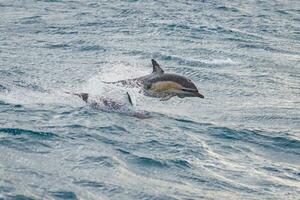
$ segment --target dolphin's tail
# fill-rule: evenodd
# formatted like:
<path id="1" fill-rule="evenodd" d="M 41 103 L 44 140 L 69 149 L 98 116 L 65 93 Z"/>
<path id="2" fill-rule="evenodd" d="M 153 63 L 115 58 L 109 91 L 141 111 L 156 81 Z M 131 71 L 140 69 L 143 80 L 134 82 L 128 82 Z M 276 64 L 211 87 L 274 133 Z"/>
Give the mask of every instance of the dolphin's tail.
<path id="1" fill-rule="evenodd" d="M 118 84 L 116 83 L 126 84 L 124 83 L 128 80 L 119 80 L 117 81 L 102 81 L 103 83 L 108 84 Z"/>
<path id="2" fill-rule="evenodd" d="M 107 81 L 102 81 L 103 83 L 108 84 L 114 84 L 119 82 L 121 81 L 111 81 L 113 82 Z"/>
<path id="3" fill-rule="evenodd" d="M 142 76 L 141 78 L 129 79 L 116 81 L 110 82 L 102 81 L 103 83 L 108 84 L 117 84 L 115 85 L 130 87 L 130 88 L 132 87 L 141 86 L 141 80 Z"/>

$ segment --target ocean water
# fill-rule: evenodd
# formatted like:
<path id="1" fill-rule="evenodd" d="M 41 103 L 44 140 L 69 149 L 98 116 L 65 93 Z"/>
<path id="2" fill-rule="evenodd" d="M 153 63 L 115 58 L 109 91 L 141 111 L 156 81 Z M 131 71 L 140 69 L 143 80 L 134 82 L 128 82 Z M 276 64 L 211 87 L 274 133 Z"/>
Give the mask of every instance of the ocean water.
<path id="1" fill-rule="evenodd" d="M 40 1 L 20 1 L 0 0 L 0 199 L 132 199 L 171 200 L 178 199 L 189 200 L 196 199 L 300 199 L 300 4 L 298 0 L 194 1 L 149 1 L 145 0 L 111 1 L 44 0 Z M 165 102 L 139 94 L 136 89 L 116 87 L 102 82 L 136 77 L 151 73 L 151 58 L 155 58 L 165 71 L 185 75 L 194 81 L 205 98 L 173 98 Z M 75 96 L 70 95 L 65 92 L 84 92 L 126 103 L 126 92 L 130 93 L 134 102 L 134 110 L 123 112 L 94 108 Z M 150 112 L 150 118 L 144 119 L 134 117 L 126 112 Z"/>

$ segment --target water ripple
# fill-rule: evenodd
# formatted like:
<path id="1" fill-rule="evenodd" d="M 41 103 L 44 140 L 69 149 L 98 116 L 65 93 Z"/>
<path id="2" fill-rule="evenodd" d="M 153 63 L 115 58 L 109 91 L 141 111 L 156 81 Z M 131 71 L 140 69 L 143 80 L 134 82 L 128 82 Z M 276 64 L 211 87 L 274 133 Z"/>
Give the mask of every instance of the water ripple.
<path id="1" fill-rule="evenodd" d="M 47 138 L 57 137 L 57 135 L 53 133 L 49 132 L 42 132 L 30 130 L 15 128 L 0 128 L 0 132 L 5 133 L 7 133 L 11 135 L 26 135 L 37 138 L 42 138 L 49 139 Z"/>
<path id="2" fill-rule="evenodd" d="M 283 1 L 191 1 L 151 1 L 137 0 L 105 1 L 41 0 L 31 4 L 18 1 L 2 0 L 0 4 L 1 11 L 0 26 L 0 178 L 0 199 L 176 199 L 298 199 L 300 195 L 300 182 L 299 93 L 299 12 L 297 0 Z M 205 99 L 175 97 L 165 102 L 141 95 L 138 90 L 108 85 L 101 82 L 127 79 L 149 74 L 152 70 L 151 59 L 155 59 L 169 73 L 177 73 L 189 77 L 205 95 Z M 79 98 L 64 93 L 85 92 L 122 101 L 125 93 L 129 92 L 135 102 L 131 112 L 116 113 L 103 109 L 94 109 Z M 150 115 L 142 119 L 136 111 Z"/>
<path id="3" fill-rule="evenodd" d="M 76 200 L 78 199 L 75 193 L 71 191 L 54 191 L 56 192 L 51 192 L 51 195 L 56 199 L 63 199 L 72 200 Z"/>

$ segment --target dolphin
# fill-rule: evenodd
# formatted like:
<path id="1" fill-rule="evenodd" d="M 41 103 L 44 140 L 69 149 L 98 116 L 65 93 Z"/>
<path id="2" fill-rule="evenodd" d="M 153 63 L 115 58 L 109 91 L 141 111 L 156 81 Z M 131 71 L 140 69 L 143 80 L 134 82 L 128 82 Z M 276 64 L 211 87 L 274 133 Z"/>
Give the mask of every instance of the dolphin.
<path id="1" fill-rule="evenodd" d="M 141 88 L 141 91 L 144 95 L 152 97 L 160 98 L 161 101 L 165 101 L 175 96 L 180 98 L 191 97 L 195 97 L 204 98 L 203 94 L 200 94 L 197 88 L 193 82 L 189 79 L 183 76 L 169 73 L 165 73 L 158 63 L 153 59 L 150 61 L 152 62 L 153 70 L 151 74 L 137 78 L 117 81 L 115 82 L 104 82 L 107 83 L 114 84 L 114 83 L 129 87 L 137 87 Z"/>
<path id="2" fill-rule="evenodd" d="M 133 103 L 131 97 L 127 91 L 127 95 L 128 103 L 114 100 L 109 98 L 99 97 L 100 96 L 95 97 L 91 97 L 91 95 L 87 93 L 68 93 L 66 94 L 71 94 L 79 97 L 84 101 L 89 104 L 92 108 L 107 111 L 111 111 L 126 114 L 126 115 L 135 117 L 143 119 L 149 118 L 151 117 L 149 113 L 145 111 L 137 111 L 133 109 Z"/>

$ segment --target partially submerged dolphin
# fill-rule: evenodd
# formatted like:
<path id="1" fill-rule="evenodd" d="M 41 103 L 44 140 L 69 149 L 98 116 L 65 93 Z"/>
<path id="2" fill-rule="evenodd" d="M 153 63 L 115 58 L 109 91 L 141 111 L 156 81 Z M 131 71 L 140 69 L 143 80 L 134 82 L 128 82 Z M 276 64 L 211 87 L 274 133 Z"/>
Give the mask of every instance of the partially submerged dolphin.
<path id="1" fill-rule="evenodd" d="M 115 100 L 109 98 L 99 97 L 99 96 L 91 98 L 91 95 L 87 93 L 68 93 L 79 97 L 84 101 L 89 104 L 92 108 L 97 109 L 108 111 L 111 111 L 125 114 L 129 116 L 131 116 L 144 119 L 146 118 L 150 118 L 151 117 L 148 112 L 144 111 L 137 111 L 133 109 L 133 105 L 131 97 L 127 91 L 127 96 L 128 102 L 115 101 Z"/>
<path id="2" fill-rule="evenodd" d="M 125 86 L 134 87 L 140 87 L 145 95 L 148 96 L 160 98 L 161 101 L 165 101 L 177 95 L 179 98 L 190 97 L 197 97 L 204 98 L 203 94 L 200 94 L 197 88 L 193 82 L 189 79 L 183 76 L 175 74 L 165 73 L 158 63 L 153 59 L 152 60 L 153 71 L 151 74 L 137 78 L 118 81 L 116 82 L 105 82 L 108 83 L 120 83 Z"/>

